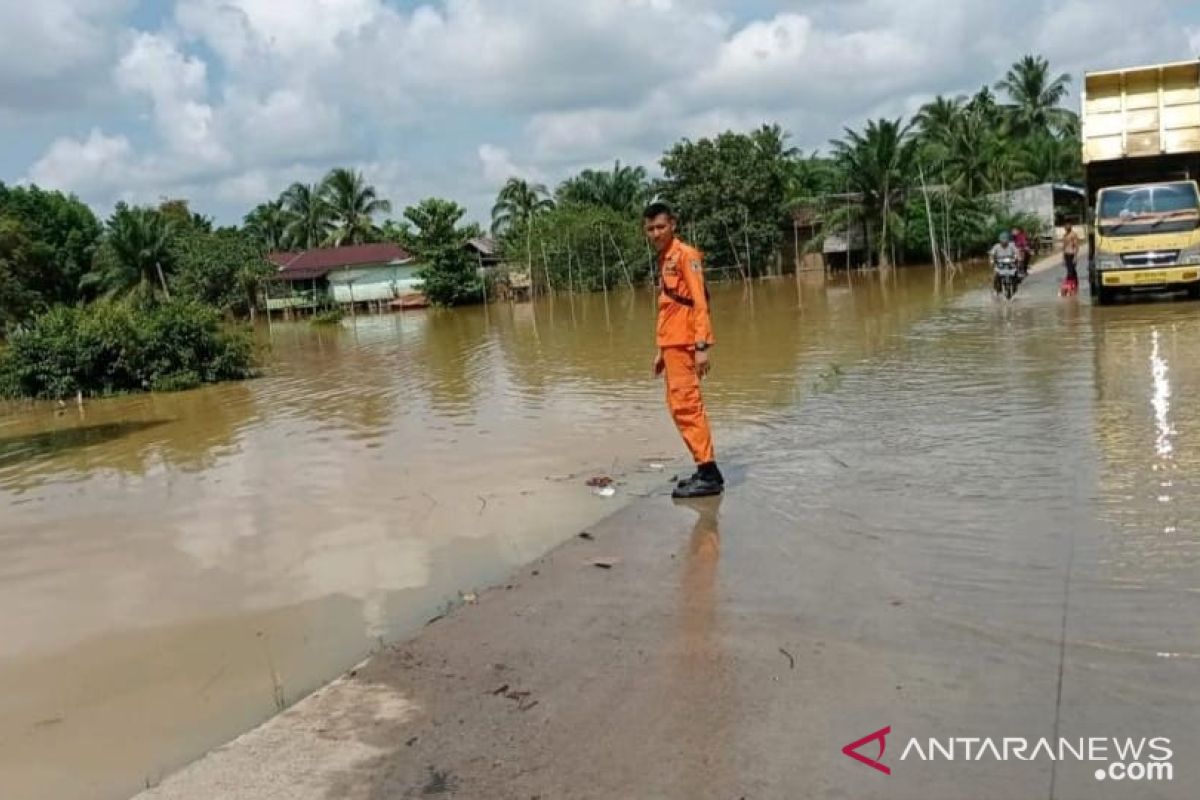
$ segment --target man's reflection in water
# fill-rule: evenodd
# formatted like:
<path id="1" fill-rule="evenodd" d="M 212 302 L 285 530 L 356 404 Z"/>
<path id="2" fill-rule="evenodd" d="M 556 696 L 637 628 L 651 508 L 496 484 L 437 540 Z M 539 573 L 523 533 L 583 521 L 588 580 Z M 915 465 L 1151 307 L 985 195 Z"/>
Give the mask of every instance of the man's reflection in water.
<path id="1" fill-rule="evenodd" d="M 720 552 L 719 513 L 722 497 L 677 503 L 697 514 L 683 557 L 679 597 L 679 632 L 672 679 L 674 734 L 681 756 L 677 761 L 682 769 L 671 791 L 671 797 L 690 798 L 716 797 L 734 790 L 732 739 L 735 720 L 731 711 L 736 704 L 730 697 L 734 684 L 724 647 L 716 579 Z"/>

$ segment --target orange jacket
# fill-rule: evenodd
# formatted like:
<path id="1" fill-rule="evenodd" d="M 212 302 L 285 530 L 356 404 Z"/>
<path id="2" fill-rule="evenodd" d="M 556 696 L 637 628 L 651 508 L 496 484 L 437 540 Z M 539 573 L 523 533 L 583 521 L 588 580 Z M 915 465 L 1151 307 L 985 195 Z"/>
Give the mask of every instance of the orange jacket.
<path id="1" fill-rule="evenodd" d="M 712 331 L 703 273 L 702 256 L 699 250 L 676 238 L 658 259 L 661 281 L 661 289 L 658 301 L 657 347 L 694 346 L 697 342 L 715 343 Z M 672 294 L 679 298 L 691 300 L 692 307 L 671 298 Z"/>

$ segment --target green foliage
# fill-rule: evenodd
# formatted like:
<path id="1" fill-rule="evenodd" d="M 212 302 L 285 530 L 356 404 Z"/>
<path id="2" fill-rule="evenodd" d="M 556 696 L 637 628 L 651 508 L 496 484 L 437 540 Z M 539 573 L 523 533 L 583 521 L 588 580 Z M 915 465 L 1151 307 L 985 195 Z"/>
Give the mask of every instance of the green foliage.
<path id="1" fill-rule="evenodd" d="M 165 219 L 176 232 L 188 232 L 211 233 L 213 229 L 213 220 L 209 217 L 191 211 L 189 202 L 185 199 L 171 199 L 162 201 L 156 210 Z"/>
<path id="2" fill-rule="evenodd" d="M 213 382 L 246 378 L 252 374 L 252 347 L 247 333 L 221 329 L 218 313 L 198 303 L 181 301 L 156 302 L 101 301 L 86 307 L 55 307 L 12 337 L 0 357 L 0 391 L 12 396 L 55 399 L 73 396 L 77 391 L 91 397 L 144 390 L 167 391 Z"/>
<path id="3" fill-rule="evenodd" d="M 423 282 L 422 291 L 431 303 L 441 306 L 450 306 L 479 301 L 483 287 L 476 265 L 463 246 L 473 230 L 458 226 L 466 211 L 454 202 L 438 198 L 429 198 L 405 209 L 404 215 L 411 228 L 405 231 L 403 244 L 411 251 L 422 266 L 419 275 Z"/>
<path id="4" fill-rule="evenodd" d="M 314 326 L 330 326 L 339 325 L 343 320 L 345 316 L 345 312 L 340 308 L 330 308 L 316 314 L 311 319 L 310 324 Z"/>
<path id="5" fill-rule="evenodd" d="M 533 184 L 512 176 L 500 191 L 491 213 L 492 219 L 491 232 L 496 235 L 515 225 L 524 225 L 538 215 L 547 212 L 555 206 L 554 201 L 549 198 L 547 188 L 541 184 Z"/>
<path id="6" fill-rule="evenodd" d="M 646 281 L 650 273 L 650 263 L 639 216 L 601 206 L 566 204 L 538 216 L 529 224 L 522 224 L 508 230 L 500 242 L 505 262 L 514 265 L 529 265 L 533 281 L 539 286 L 576 291 L 594 291 L 628 282 L 637 283 Z"/>
<path id="7" fill-rule="evenodd" d="M 284 232 L 284 243 L 287 248 L 304 250 L 320 247 L 329 237 L 333 229 L 333 216 L 321 184 L 310 184 L 294 183 L 281 195 L 280 200 L 287 213 L 287 222 Z"/>
<path id="8" fill-rule="evenodd" d="M 101 225 L 91 210 L 74 196 L 68 196 L 56 191 L 45 191 L 35 187 L 8 187 L 0 182 L 0 217 L 17 221 L 26 239 L 24 249 L 26 263 L 37 267 L 22 279 L 21 291 L 33 295 L 35 306 L 42 307 L 58 303 L 75 303 L 79 296 L 79 283 L 90 267 L 101 232 Z"/>
<path id="9" fill-rule="evenodd" d="M 904 222 L 901 213 L 906 193 L 916 171 L 917 140 L 910 135 L 911 123 L 905 125 L 899 120 L 871 120 L 861 133 L 847 129 L 845 138 L 832 143 L 835 157 L 847 176 L 852 191 L 861 195 L 860 214 L 873 244 L 878 247 L 879 264 L 890 264 L 889 253 L 902 237 Z"/>
<path id="10" fill-rule="evenodd" d="M 1051 78 L 1049 61 L 1041 56 L 1026 55 L 1010 68 L 1003 79 L 996 83 L 996 89 L 1008 94 L 1011 103 L 1007 107 L 1011 130 L 1017 138 L 1024 138 L 1048 132 L 1058 132 L 1070 126 L 1074 114 L 1060 106 L 1067 94 L 1071 78 L 1066 72 Z"/>
<path id="11" fill-rule="evenodd" d="M 373 241 L 378 238 L 378 229 L 372 221 L 372 215 L 391 212 L 392 207 L 390 201 L 379 198 L 375 187 L 366 182 L 362 173 L 343 168 L 335 168 L 328 173 L 323 182 L 322 190 L 333 225 L 324 244 L 338 246 Z"/>
<path id="12" fill-rule="evenodd" d="M 236 230 L 222 230 L 212 233 L 191 230 L 176 236 L 170 244 L 170 261 L 172 265 L 171 290 L 181 298 L 205 304 L 225 313 L 245 316 L 255 310 L 261 283 L 275 271 L 250 235 Z"/>
<path id="13" fill-rule="evenodd" d="M 280 251 L 286 248 L 286 233 L 292 218 L 284 207 L 284 200 L 280 198 L 275 200 L 259 204 L 244 217 L 244 233 L 254 240 L 263 253 Z"/>
<path id="14" fill-rule="evenodd" d="M 793 151 L 785 146 L 786 136 L 778 126 L 764 126 L 748 134 L 725 132 L 713 139 L 685 140 L 674 145 L 660 160 L 666 176 L 659 188 L 663 198 L 673 206 L 680 219 L 683 235 L 704 252 L 710 264 L 734 265 L 751 274 L 762 274 L 780 245 L 786 220 L 789 183 Z"/>
<path id="15" fill-rule="evenodd" d="M 174 222 L 154 209 L 127 206 L 121 202 L 107 222 L 105 233 L 92 269 L 81 282 L 82 288 L 110 298 L 125 296 L 136 290 L 142 293 L 157 294 L 166 292 L 165 280 L 171 269 L 170 248 L 175 232 Z"/>
<path id="16" fill-rule="evenodd" d="M 652 190 L 648 182 L 645 167 L 624 165 L 617 159 L 611 172 L 587 169 L 561 183 L 556 191 L 557 205 L 594 206 L 606 208 L 616 212 L 635 216 L 640 214 L 652 197 Z"/>
<path id="17" fill-rule="evenodd" d="M 45 268 L 45 250 L 35 246 L 24 224 L 17 219 L 0 217 L 0 332 L 17 325 L 29 317 L 42 302 L 42 296 L 32 287 L 36 284 L 38 272 Z"/>

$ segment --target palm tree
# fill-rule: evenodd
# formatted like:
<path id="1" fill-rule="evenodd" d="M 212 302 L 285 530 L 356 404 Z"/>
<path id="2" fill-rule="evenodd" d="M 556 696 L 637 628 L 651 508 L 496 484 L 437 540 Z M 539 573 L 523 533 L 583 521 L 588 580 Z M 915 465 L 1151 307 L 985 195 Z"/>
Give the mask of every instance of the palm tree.
<path id="1" fill-rule="evenodd" d="M 922 106 L 915 116 L 913 121 L 925 142 L 944 144 L 949 137 L 951 128 L 963 110 L 966 101 L 964 97 L 947 98 L 939 94 L 934 100 Z"/>
<path id="2" fill-rule="evenodd" d="M 890 264 L 888 254 L 902 226 L 902 198 L 915 168 L 917 140 L 910 135 L 912 123 L 902 124 L 901 120 L 870 120 L 862 133 L 846 129 L 845 138 L 831 142 L 835 158 L 844 171 L 852 189 L 862 196 L 861 211 L 869 235 L 874 228 L 882 231 L 877 241 L 879 264 L 886 267 Z"/>
<path id="3" fill-rule="evenodd" d="M 1014 132 L 1022 136 L 1055 130 L 1061 130 L 1067 119 L 1074 115 L 1059 105 L 1067 94 L 1071 78 L 1065 72 L 1051 79 L 1049 62 L 1043 57 L 1027 55 L 1013 65 L 1002 79 L 995 84 L 995 88 L 1006 93 L 1010 101 L 1008 108 L 1012 117 Z"/>
<path id="4" fill-rule="evenodd" d="M 532 183 L 512 176 L 506 183 L 499 193 L 492 211 L 492 223 L 491 230 L 494 235 L 513 226 L 526 223 L 537 215 L 554 208 L 554 202 L 548 196 L 548 191 L 543 184 Z"/>
<path id="5" fill-rule="evenodd" d="M 284 206 L 291 219 L 285 230 L 285 239 L 288 247 L 298 249 L 310 249 L 320 247 L 326 241 L 333 226 L 330 209 L 323 195 L 322 186 L 315 184 L 304 184 L 297 182 L 287 189 L 281 197 Z"/>
<path id="6" fill-rule="evenodd" d="M 371 217 L 376 214 L 388 213 L 393 209 L 390 201 L 378 197 L 377 191 L 374 186 L 367 184 L 361 172 L 343 168 L 334 168 L 322 181 L 322 193 L 335 226 L 327 235 L 327 241 L 337 246 L 348 244 L 359 244 L 375 237 L 378 231 Z"/>
<path id="7" fill-rule="evenodd" d="M 161 292 L 169 298 L 165 275 L 169 262 L 169 252 L 175 226 L 170 219 L 154 209 L 144 208 L 131 208 L 122 203 L 116 209 L 106 224 L 106 231 L 92 272 L 85 275 L 81 284 L 82 288 L 92 288 L 109 297 L 127 296 L 136 290 L 150 294 Z"/>
<path id="8" fill-rule="evenodd" d="M 1020 177 L 1029 183 L 1036 184 L 1051 182 L 1064 182 L 1078 180 L 1080 176 L 1080 149 L 1075 138 L 1055 137 L 1049 134 L 1043 134 L 1031 138 L 1023 147 L 1019 155 Z"/>
<path id="9" fill-rule="evenodd" d="M 639 214 L 651 197 L 651 190 L 645 169 L 640 166 L 623 165 L 617 159 L 611 171 L 585 170 L 578 175 L 563 182 L 556 191 L 557 200 L 561 204 L 588 205 L 608 208 L 620 213 Z"/>
<path id="10" fill-rule="evenodd" d="M 244 216 L 244 230 L 267 252 L 277 251 L 285 247 L 287 229 L 292 220 L 290 214 L 284 209 L 284 199 L 279 199 L 260 204 Z"/>

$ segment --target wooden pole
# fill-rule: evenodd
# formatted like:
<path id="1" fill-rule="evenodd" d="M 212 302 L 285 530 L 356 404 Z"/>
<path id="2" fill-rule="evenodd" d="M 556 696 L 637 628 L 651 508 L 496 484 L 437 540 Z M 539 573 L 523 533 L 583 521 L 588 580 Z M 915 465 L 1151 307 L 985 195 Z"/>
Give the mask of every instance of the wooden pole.
<path id="1" fill-rule="evenodd" d="M 623 254 L 610 230 L 608 236 L 616 251 L 619 262 L 627 282 L 628 287 L 632 290 L 634 286 L 628 266 Z M 651 251 L 651 263 L 653 266 L 653 254 Z M 649 245 L 647 242 L 647 248 L 649 251 Z"/>
<path id="2" fill-rule="evenodd" d="M 923 167 L 919 162 L 918 167 L 918 172 L 921 181 L 930 239 L 931 252 L 934 264 L 935 272 L 940 274 L 941 267 L 936 240 L 936 234 L 932 216 L 931 205 L 929 199 L 928 190 L 923 171 Z"/>
<path id="3" fill-rule="evenodd" d="M 746 272 L 747 280 L 752 270 L 752 262 L 749 235 L 748 234 L 748 208 L 743 207 L 744 221 L 743 231 L 747 257 L 746 268 Z"/>
<path id="4" fill-rule="evenodd" d="M 601 235 L 600 240 L 600 249 L 602 272 L 602 289 L 606 299 L 607 299 L 607 280 L 606 259 L 604 238 Z"/>
<path id="5" fill-rule="evenodd" d="M 155 264 L 158 277 L 165 296 L 167 300 L 171 300 L 170 294 L 161 265 L 157 260 Z"/>

